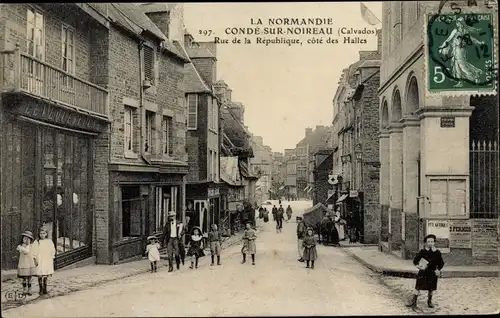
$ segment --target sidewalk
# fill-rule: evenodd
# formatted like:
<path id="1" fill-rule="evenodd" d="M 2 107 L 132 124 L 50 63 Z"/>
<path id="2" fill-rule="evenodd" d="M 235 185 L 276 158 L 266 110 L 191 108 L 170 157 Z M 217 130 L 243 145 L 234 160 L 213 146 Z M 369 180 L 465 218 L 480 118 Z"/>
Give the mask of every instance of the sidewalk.
<path id="1" fill-rule="evenodd" d="M 9 279 L 2 279 L 1 294 L 2 311 L 23 305 L 38 299 L 45 299 L 64 295 L 72 292 L 90 288 L 96 286 L 109 282 L 141 274 L 146 273 L 150 271 L 149 261 L 143 258 L 142 260 L 128 262 L 117 265 L 96 265 L 94 264 L 81 267 L 57 271 L 48 281 L 48 288 L 49 294 L 41 297 L 37 294 L 39 290 L 37 277 L 33 277 L 32 282 L 32 296 L 21 296 L 22 288 L 20 280 L 8 270 Z M 223 250 L 241 241 L 242 233 L 237 233 L 224 241 L 222 245 Z M 160 268 L 169 265 L 163 261 L 159 265 Z"/>
<path id="2" fill-rule="evenodd" d="M 382 252 L 375 246 L 367 246 L 365 247 L 342 247 L 345 252 L 373 271 L 388 276 L 393 276 L 413 278 L 418 272 L 411 260 L 405 260 L 391 254 Z M 481 266 L 444 266 L 442 273 L 442 278 L 462 277 L 499 277 L 500 266 Z"/>

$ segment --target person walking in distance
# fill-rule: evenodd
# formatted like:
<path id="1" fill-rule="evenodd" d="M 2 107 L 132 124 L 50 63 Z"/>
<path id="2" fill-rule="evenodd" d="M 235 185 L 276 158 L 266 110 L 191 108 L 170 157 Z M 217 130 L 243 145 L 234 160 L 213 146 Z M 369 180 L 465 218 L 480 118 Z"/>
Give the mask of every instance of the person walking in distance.
<path id="1" fill-rule="evenodd" d="M 276 221 L 276 217 L 278 210 L 276 206 L 274 205 L 272 209 L 273 221 Z"/>
<path id="2" fill-rule="evenodd" d="M 280 204 L 280 207 L 277 212 L 276 217 L 277 227 L 276 225 L 277 232 L 282 232 L 283 223 L 284 215 L 284 210 L 282 206 Z"/>
<path id="3" fill-rule="evenodd" d="M 306 262 L 306 268 L 309 268 L 314 269 L 314 263 L 317 258 L 317 251 L 316 247 L 317 241 L 312 228 L 309 227 L 307 230 L 307 233 L 303 241 L 304 255 L 304 259 Z"/>
<path id="4" fill-rule="evenodd" d="M 178 234 L 182 231 L 182 227 L 177 223 L 175 218 L 176 214 L 175 211 L 169 211 L 167 217 L 168 217 L 167 221 L 164 226 L 162 242 L 163 242 L 167 249 L 167 254 L 169 265 L 169 272 L 173 272 L 173 260 L 175 259 L 176 263 L 176 267 L 179 271 L 180 265 L 180 251 L 179 236 Z"/>
<path id="5" fill-rule="evenodd" d="M 441 252 L 435 248 L 436 235 L 430 234 L 424 238 L 424 248 L 419 251 L 413 260 L 413 264 L 417 267 L 418 271 L 415 287 L 413 294 L 410 300 L 407 304 L 407 307 L 416 308 L 417 304 L 417 300 L 421 290 L 428 290 L 428 295 L 427 304 L 429 308 L 434 308 L 432 301 L 433 292 L 438 289 L 437 288 L 438 277 L 441 276 L 441 271 L 445 264 L 443 260 Z"/>
<path id="6" fill-rule="evenodd" d="M 220 232 L 218 229 L 216 224 L 212 224 L 211 226 L 211 230 L 208 234 L 208 241 L 210 245 L 211 255 L 211 266 L 215 265 L 214 264 L 214 259 L 216 255 L 217 257 L 217 265 L 221 265 L 220 259 L 221 255 L 221 248 L 222 236 Z"/>
<path id="7" fill-rule="evenodd" d="M 303 241 L 305 237 L 306 233 L 306 227 L 302 217 L 301 216 L 297 216 L 296 218 L 297 222 L 297 244 L 299 256 L 298 262 L 304 262 L 303 253 Z"/>
<path id="8" fill-rule="evenodd" d="M 48 277 L 54 273 L 54 259 L 56 254 L 56 250 L 54 244 L 52 240 L 48 238 L 48 232 L 43 226 L 39 233 L 39 239 L 33 243 L 33 254 L 35 258 L 36 262 L 36 274 L 38 277 L 39 291 L 40 295 L 48 294 L 47 287 L 47 283 Z"/>
<path id="9" fill-rule="evenodd" d="M 246 262 L 246 258 L 247 254 L 250 254 L 252 259 L 252 265 L 255 265 L 255 260 L 256 246 L 255 241 L 257 237 L 254 228 L 253 230 L 250 223 L 246 223 L 246 228 L 244 232 L 243 239 L 243 246 L 241 251 L 242 253 L 243 259 L 241 263 L 243 264 Z"/>
<path id="10" fill-rule="evenodd" d="M 290 205 L 289 204 L 286 210 L 287 217 L 287 221 L 291 221 L 290 220 L 292 216 L 292 209 Z"/>

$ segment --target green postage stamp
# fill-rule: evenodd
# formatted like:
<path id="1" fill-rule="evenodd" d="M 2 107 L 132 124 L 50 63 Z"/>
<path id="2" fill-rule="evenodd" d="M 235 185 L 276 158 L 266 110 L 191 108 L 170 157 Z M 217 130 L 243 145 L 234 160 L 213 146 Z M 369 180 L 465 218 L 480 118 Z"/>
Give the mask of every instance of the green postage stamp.
<path id="1" fill-rule="evenodd" d="M 478 94 L 490 95 L 496 93 L 496 85 L 497 68 L 494 38 L 494 17 L 492 13 L 465 13 L 461 14 L 451 13 L 444 14 L 428 14 L 426 27 L 427 81 L 427 91 L 431 94 L 447 95 Z"/>

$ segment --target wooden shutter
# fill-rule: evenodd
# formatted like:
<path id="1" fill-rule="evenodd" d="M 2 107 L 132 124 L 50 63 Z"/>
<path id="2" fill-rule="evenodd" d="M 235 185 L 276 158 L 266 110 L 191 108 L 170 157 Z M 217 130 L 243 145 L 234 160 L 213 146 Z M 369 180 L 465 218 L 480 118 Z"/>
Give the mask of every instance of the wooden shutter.
<path id="1" fill-rule="evenodd" d="M 144 68 L 144 76 L 145 80 L 149 80 L 153 85 L 154 83 L 154 50 L 148 46 L 144 46 L 143 52 Z"/>

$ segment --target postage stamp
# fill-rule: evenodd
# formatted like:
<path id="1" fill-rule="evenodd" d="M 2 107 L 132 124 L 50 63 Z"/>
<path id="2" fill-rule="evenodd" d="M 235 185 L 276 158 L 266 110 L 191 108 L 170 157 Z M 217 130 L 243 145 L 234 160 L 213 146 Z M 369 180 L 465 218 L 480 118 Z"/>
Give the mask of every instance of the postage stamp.
<path id="1" fill-rule="evenodd" d="M 493 13 L 461 13 L 427 14 L 425 36 L 426 43 L 427 94 L 452 95 L 487 95 L 496 94 L 497 76 L 497 68 L 495 46 L 495 37 L 494 18 Z"/>

